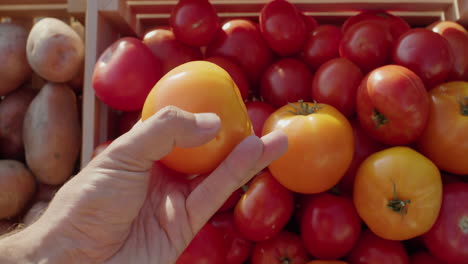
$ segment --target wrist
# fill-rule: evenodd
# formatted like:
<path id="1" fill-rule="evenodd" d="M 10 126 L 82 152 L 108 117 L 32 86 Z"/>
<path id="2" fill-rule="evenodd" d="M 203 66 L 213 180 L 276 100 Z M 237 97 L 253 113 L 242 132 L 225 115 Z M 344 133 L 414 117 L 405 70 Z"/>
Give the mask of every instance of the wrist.
<path id="1" fill-rule="evenodd" d="M 4 264 L 17 263 L 32 264 L 67 263 L 71 263 L 68 253 L 62 248 L 60 244 L 54 242 L 55 239 L 52 234 L 46 231 L 48 229 L 36 224 L 36 223 L 22 230 L 16 231 L 12 234 L 2 238 L 0 238 L 0 263 Z"/>

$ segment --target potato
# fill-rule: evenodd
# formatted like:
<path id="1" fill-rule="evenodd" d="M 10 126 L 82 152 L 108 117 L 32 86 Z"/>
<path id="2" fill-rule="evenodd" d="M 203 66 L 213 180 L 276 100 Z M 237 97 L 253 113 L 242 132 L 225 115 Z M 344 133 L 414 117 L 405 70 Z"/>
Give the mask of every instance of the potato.
<path id="1" fill-rule="evenodd" d="M 32 89 L 24 87 L 7 95 L 0 103 L 0 158 L 7 159 L 24 160 L 24 155 L 23 134 L 22 136 L 24 118 L 29 105 L 35 96 L 37 92 Z"/>
<path id="2" fill-rule="evenodd" d="M 33 196 L 35 192 L 36 185 L 34 177 L 25 165 L 19 161 L 11 160 L 0 160 L 0 219 L 7 219 L 16 216 L 22 212 L 27 204 Z"/>
<path id="3" fill-rule="evenodd" d="M 81 141 L 81 131 L 78 116 L 76 95 L 66 84 L 49 83 L 42 88 L 32 102 L 27 110 L 23 126 L 23 138 L 24 142 L 26 163 L 39 181 L 46 184 L 55 185 L 62 184 L 71 176 L 80 151 Z"/>
<path id="4" fill-rule="evenodd" d="M 49 203 L 48 202 L 40 201 L 38 202 L 37 202 L 30 208 L 25 216 L 24 216 L 22 221 L 25 227 L 26 227 L 32 224 L 36 221 L 37 221 L 47 208 Z"/>
<path id="5" fill-rule="evenodd" d="M 26 49 L 26 45 L 28 33 L 24 28 L 16 24 L 4 23 L 0 23 L 0 96 L 3 96 L 18 88 L 30 77 L 32 72 L 27 60 Z"/>
<path id="6" fill-rule="evenodd" d="M 36 23 L 32 28 L 27 39 L 27 58 L 33 70 L 42 77 L 47 80 L 53 82 L 68 82 L 78 75 L 80 68 L 83 64 L 84 56 L 84 45 L 83 41 L 77 33 L 70 26 L 58 19 L 54 18 L 43 18 Z"/>

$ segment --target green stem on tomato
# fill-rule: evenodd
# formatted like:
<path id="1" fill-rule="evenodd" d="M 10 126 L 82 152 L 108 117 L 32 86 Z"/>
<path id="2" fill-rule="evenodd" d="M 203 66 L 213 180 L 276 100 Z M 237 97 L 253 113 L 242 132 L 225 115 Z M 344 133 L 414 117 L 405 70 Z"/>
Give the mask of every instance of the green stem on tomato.
<path id="1" fill-rule="evenodd" d="M 468 234 L 468 216 L 463 216 L 459 223 L 460 230 L 461 228 L 462 233 L 467 234 Z"/>
<path id="2" fill-rule="evenodd" d="M 308 115 L 316 112 L 322 107 L 318 105 L 316 101 L 314 101 L 314 105 L 312 106 L 308 105 L 310 104 L 308 103 L 303 102 L 303 100 L 298 100 L 299 106 L 296 105 L 292 103 L 288 103 L 290 106 L 294 108 L 294 110 L 289 112 L 296 115 Z"/>
<path id="3" fill-rule="evenodd" d="M 388 202 L 387 207 L 391 209 L 393 211 L 402 215 L 403 216 L 407 214 L 408 210 L 408 204 L 410 204 L 411 200 L 401 200 L 398 196 L 396 185 L 393 181 L 393 198 Z"/>
<path id="4" fill-rule="evenodd" d="M 456 96 L 456 97 L 460 107 L 461 114 L 465 116 L 468 116 L 468 96 L 463 97 L 459 95 Z"/>
<path id="5" fill-rule="evenodd" d="M 381 113 L 376 109 L 374 108 L 373 110 L 372 119 L 375 125 L 375 129 L 377 129 L 381 126 L 389 122 L 389 120 Z"/>

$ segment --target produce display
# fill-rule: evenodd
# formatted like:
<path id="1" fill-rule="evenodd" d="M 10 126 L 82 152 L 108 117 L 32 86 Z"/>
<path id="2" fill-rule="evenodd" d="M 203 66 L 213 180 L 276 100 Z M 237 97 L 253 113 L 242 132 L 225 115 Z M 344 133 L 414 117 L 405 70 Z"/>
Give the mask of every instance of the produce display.
<path id="1" fill-rule="evenodd" d="M 158 24 L 140 36 L 122 36 L 100 53 L 93 70 L 92 87 L 98 99 L 118 116 L 110 137 L 94 148 L 94 158 L 117 137 L 127 132 L 139 120 L 144 121 L 165 107 L 176 106 L 191 112 L 215 112 L 223 124 L 216 138 L 197 148 L 176 148 L 160 162 L 196 182 L 197 175 L 211 173 L 242 139 L 253 133 L 259 137 L 275 130 L 282 130 L 288 137 L 288 151 L 232 194 L 186 248 L 176 263 L 263 264 L 468 264 L 468 30 L 454 21 L 437 21 L 429 25 L 416 27 L 387 10 L 364 10 L 338 24 L 324 24 L 300 10 L 300 6 L 286 0 L 270 0 L 259 6 L 257 17 L 221 17 L 209 0 L 178 0 L 165 24 Z M 81 142 L 79 98 L 81 93 L 84 53 L 82 36 L 65 23 L 53 18 L 45 18 L 38 21 L 31 30 L 9 23 L 0 24 L 0 72 L 0 197 L 0 233 L 10 230 L 13 223 L 31 224 L 41 215 L 55 191 L 75 173 Z M 31 84 L 31 78 L 39 78 L 42 82 L 39 88 Z"/>
<path id="2" fill-rule="evenodd" d="M 13 21 L 7 21 L 0 23 L 0 91 L 0 215 L 0 235 L 12 230 L 19 226 L 26 226 L 34 222 L 45 209 L 57 190 L 78 171 L 78 159 L 81 148 L 81 130 L 80 99 L 83 85 L 84 57 L 83 25 L 75 20 L 65 21 L 52 17 L 45 17 L 35 20 L 31 26 Z"/>
<path id="3" fill-rule="evenodd" d="M 176 148 L 162 161 L 165 165 L 190 177 L 211 172 L 240 140 L 252 132 L 259 136 L 281 129 L 288 137 L 288 151 L 232 195 L 199 233 L 176 263 L 278 264 L 293 263 L 404 263 L 468 263 L 468 48 L 468 31 L 456 22 L 438 21 L 426 27 L 412 27 L 403 19 L 383 10 L 361 12 L 340 24 L 321 24 L 288 1 L 275 0 L 265 3 L 255 18 L 232 17 L 221 20 L 208 0 L 180 0 L 174 8 L 166 24 L 157 25 L 141 36 L 121 37 L 102 53 L 94 69 L 93 86 L 99 99 L 120 115 L 117 126 L 116 137 L 126 132 L 141 116 L 143 121 L 164 107 L 174 105 L 190 112 L 216 112 L 222 120 L 222 129 L 217 137 L 199 148 Z M 95 156 L 111 142 L 111 138 L 96 148 Z"/>

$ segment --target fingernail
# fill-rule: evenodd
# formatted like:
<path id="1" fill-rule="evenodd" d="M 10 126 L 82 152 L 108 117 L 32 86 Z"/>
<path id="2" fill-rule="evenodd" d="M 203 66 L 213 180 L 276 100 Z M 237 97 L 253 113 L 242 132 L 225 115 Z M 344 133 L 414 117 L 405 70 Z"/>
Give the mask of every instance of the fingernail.
<path id="1" fill-rule="evenodd" d="M 217 128 L 220 124 L 220 119 L 216 114 L 212 113 L 197 113 L 196 115 L 195 113 L 196 124 L 199 128 L 206 129 L 210 129 Z"/>

